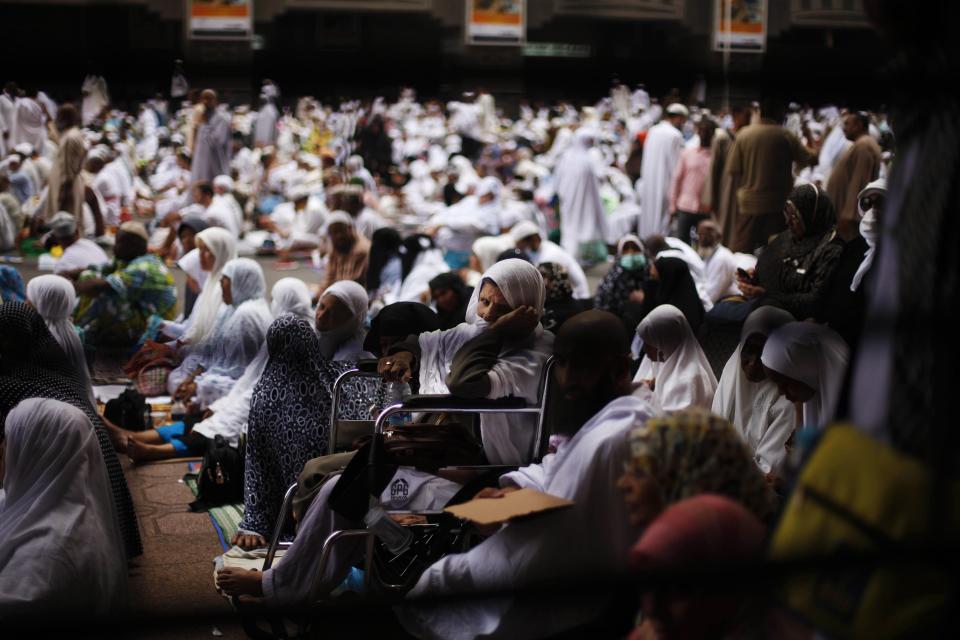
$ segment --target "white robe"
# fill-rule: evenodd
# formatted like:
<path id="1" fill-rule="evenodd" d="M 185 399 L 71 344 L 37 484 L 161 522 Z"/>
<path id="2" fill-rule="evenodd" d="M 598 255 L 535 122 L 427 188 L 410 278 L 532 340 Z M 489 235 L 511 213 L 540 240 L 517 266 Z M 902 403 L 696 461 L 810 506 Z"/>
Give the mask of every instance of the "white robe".
<path id="1" fill-rule="evenodd" d="M 79 238 L 65 250 L 54 266 L 54 273 L 58 274 L 79 269 L 84 269 L 92 265 L 98 265 L 105 264 L 111 260 L 108 255 L 93 241 L 86 238 Z"/>
<path id="2" fill-rule="evenodd" d="M 499 207 L 493 203 L 481 204 L 476 196 L 467 196 L 462 200 L 440 212 L 430 220 L 429 226 L 440 226 L 437 236 L 437 245 L 446 250 L 469 252 L 475 240 L 483 236 L 499 234 Z"/>
<path id="3" fill-rule="evenodd" d="M 629 512 L 616 483 L 630 457 L 628 433 L 659 411 L 655 400 L 644 387 L 634 394 L 613 400 L 581 428 L 570 440 L 560 444 L 556 453 L 546 456 L 541 464 L 531 465 L 503 477 L 500 483 L 519 485 L 573 501 L 572 507 L 510 523 L 469 552 L 446 556 L 425 571 L 408 598 L 440 596 L 484 590 L 510 589 L 576 583 L 577 576 L 618 576 L 626 572 L 628 552 L 642 530 L 630 524 Z M 554 595 L 529 602 L 510 597 L 446 602 L 437 607 L 405 607 L 398 612 L 402 625 L 417 637 L 456 640 L 478 638 L 512 638 L 545 637 L 590 621 L 601 612 L 611 594 L 585 590 L 568 599 Z"/>
<path id="4" fill-rule="evenodd" d="M 257 115 L 254 127 L 254 135 L 253 137 L 255 146 L 271 146 L 276 143 L 277 135 L 277 123 L 279 114 L 277 108 L 273 104 L 268 102 L 262 106 Z"/>
<path id="5" fill-rule="evenodd" d="M 561 223 L 561 246 L 572 256 L 579 261 L 583 246 L 595 242 L 604 242 L 608 235 L 606 214 L 600 195 L 600 186 L 594 163 L 589 153 L 590 139 L 585 136 L 576 136 L 570 147 L 561 156 L 554 171 L 553 178 L 554 187 L 559 200 Z"/>
<path id="6" fill-rule="evenodd" d="M 667 121 L 662 121 L 650 129 L 644 144 L 641 170 L 640 203 L 643 209 L 640 219 L 639 236 L 644 239 L 652 235 L 668 235 L 671 211 L 668 211 L 669 189 L 683 146 L 683 138 L 681 132 Z"/>
<path id="7" fill-rule="evenodd" d="M 668 355 L 664 361 L 653 361 L 650 357 L 645 357 L 633 381 L 654 380 L 654 394 L 665 411 L 683 410 L 691 407 L 710 408 L 716 391 L 717 380 L 705 355 L 682 313 L 671 305 L 662 305 L 652 310 L 636 329 L 640 340 Z"/>
<path id="8" fill-rule="evenodd" d="M 736 284 L 736 274 L 737 264 L 733 252 L 720 244 L 711 256 L 704 260 L 706 285 L 706 293 L 712 304 L 726 297 L 740 295 L 740 292 Z"/>
<path id="9" fill-rule="evenodd" d="M 105 465 L 93 425 L 80 409 L 55 400 L 34 398 L 22 401 L 8 416 L 6 423 L 6 458 L 18 462 L 6 469 L 5 492 L 0 491 L 0 606 L 0 620 L 13 615 L 104 616 L 119 612 L 126 603 L 127 575 L 126 559 Z"/>
<path id="10" fill-rule="evenodd" d="M 751 382 L 743 372 L 741 365 L 741 343 L 727 362 L 722 373 L 712 405 L 712 412 L 730 421 L 754 455 L 754 460 L 763 473 L 769 473 L 780 466 L 786 455 L 785 444 L 797 426 L 796 407 L 785 397 L 780 395 L 776 385 L 768 380 L 758 383 Z"/>
<path id="11" fill-rule="evenodd" d="M 46 123 L 46 118 L 39 104 L 33 99 L 23 97 L 17 99 L 15 103 L 15 113 L 14 124 L 10 137 L 10 148 L 15 147 L 19 144 L 28 143 L 38 152 L 44 150 L 44 144 L 47 138 Z"/>
<path id="12" fill-rule="evenodd" d="M 81 108 L 82 122 L 84 126 L 91 124 L 109 102 L 105 80 L 101 77 L 93 75 L 89 75 L 85 78 L 82 88 L 83 97 Z"/>

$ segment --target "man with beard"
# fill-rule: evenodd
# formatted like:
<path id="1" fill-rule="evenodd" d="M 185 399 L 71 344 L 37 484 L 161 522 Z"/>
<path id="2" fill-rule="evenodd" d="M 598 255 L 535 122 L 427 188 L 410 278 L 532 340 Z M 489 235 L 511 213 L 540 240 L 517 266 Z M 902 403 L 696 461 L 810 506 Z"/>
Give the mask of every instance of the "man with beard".
<path id="1" fill-rule="evenodd" d="M 530 488 L 573 501 L 573 506 L 528 519 L 511 522 L 469 552 L 447 556 L 428 568 L 408 596 L 412 598 L 563 586 L 585 587 L 566 596 L 556 592 L 527 599 L 521 596 L 444 601 L 439 606 L 415 605 L 398 613 L 405 628 L 418 637 L 442 638 L 503 637 L 546 637 L 598 619 L 613 594 L 592 586 L 591 578 L 614 578 L 625 570 L 628 549 L 641 530 L 630 523 L 623 499 L 614 488 L 629 456 L 627 433 L 658 412 L 655 400 L 643 387 L 633 391 L 630 380 L 629 339 L 621 320 L 606 311 L 586 311 L 566 321 L 555 340 L 555 379 L 563 399 L 578 409 L 580 419 L 590 418 L 541 462 L 500 477 L 500 489 L 483 489 L 477 497 L 496 498 L 522 488 Z M 603 624 L 613 626 L 619 621 L 605 617 Z"/>

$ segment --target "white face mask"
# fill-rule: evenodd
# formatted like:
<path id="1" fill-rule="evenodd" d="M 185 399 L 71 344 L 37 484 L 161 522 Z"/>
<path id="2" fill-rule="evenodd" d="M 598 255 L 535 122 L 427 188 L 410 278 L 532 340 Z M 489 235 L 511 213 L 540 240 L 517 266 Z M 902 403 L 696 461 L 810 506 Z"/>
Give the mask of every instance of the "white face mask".
<path id="1" fill-rule="evenodd" d="M 539 249 L 535 251 L 531 249 L 525 251 L 531 262 L 535 265 L 540 262 L 541 253 L 543 253 Z"/>
<path id="2" fill-rule="evenodd" d="M 870 247 L 876 246 L 877 230 L 876 211 L 874 207 L 865 212 L 860 221 L 860 233 Z"/>

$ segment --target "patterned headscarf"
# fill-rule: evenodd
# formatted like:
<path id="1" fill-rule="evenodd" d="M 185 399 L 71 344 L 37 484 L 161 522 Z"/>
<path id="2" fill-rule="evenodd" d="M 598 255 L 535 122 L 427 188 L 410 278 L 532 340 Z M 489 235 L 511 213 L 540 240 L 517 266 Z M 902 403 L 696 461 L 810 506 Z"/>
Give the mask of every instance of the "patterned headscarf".
<path id="1" fill-rule="evenodd" d="M 562 266 L 558 264 L 550 262 L 546 262 L 538 265 L 538 269 L 543 277 L 546 289 L 546 305 L 553 303 L 567 300 L 572 298 L 573 294 L 567 270 Z"/>
<path id="2" fill-rule="evenodd" d="M 0 430 L 4 425 L 8 413 L 23 400 L 29 398 L 48 398 L 64 402 L 82 410 L 93 424 L 109 478 L 128 558 L 141 555 L 142 548 L 136 516 L 131 497 L 118 459 L 108 434 L 90 402 L 88 393 L 66 355 L 50 332 L 41 316 L 27 303 L 13 302 L 0 305 Z"/>
<path id="3" fill-rule="evenodd" d="M 321 352 L 320 337 L 307 320 L 290 314 L 283 314 L 272 323 L 267 334 L 268 362 L 254 389 L 250 403 L 245 475 L 245 511 L 241 528 L 268 536 L 277 518 L 285 490 L 295 481 L 307 460 L 326 454 L 331 420 L 332 400 L 331 389 L 339 375 L 355 366 L 353 362 L 328 360 Z M 359 418 L 364 397 L 350 398 L 358 408 L 348 417 Z"/>
<path id="4" fill-rule="evenodd" d="M 651 419 L 643 425 L 632 430 L 629 436 L 632 459 L 621 481 L 621 486 L 626 490 L 628 503 L 632 506 L 638 497 L 638 487 L 643 479 L 652 478 L 655 482 L 663 508 L 687 498 L 704 493 L 724 495 L 740 502 L 764 522 L 769 522 L 775 511 L 775 498 L 747 447 L 729 422 L 709 412 L 697 409 L 690 409 Z"/>

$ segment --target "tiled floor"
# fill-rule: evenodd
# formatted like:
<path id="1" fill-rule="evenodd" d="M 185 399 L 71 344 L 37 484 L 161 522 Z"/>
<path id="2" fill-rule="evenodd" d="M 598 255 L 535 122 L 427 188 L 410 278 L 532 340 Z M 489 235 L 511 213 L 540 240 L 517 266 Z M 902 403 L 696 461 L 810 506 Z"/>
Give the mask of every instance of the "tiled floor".
<path id="1" fill-rule="evenodd" d="M 214 638 L 213 631 L 215 626 L 228 640 L 245 638 L 236 616 L 226 600 L 216 593 L 212 584 L 213 558 L 221 552 L 220 543 L 207 513 L 190 513 L 187 506 L 193 499 L 192 492 L 179 480 L 186 471 L 186 463 L 182 461 L 134 466 L 125 461 L 125 471 L 138 514 L 145 553 L 130 564 L 131 627 L 124 637 L 149 640 L 189 640 Z"/>

